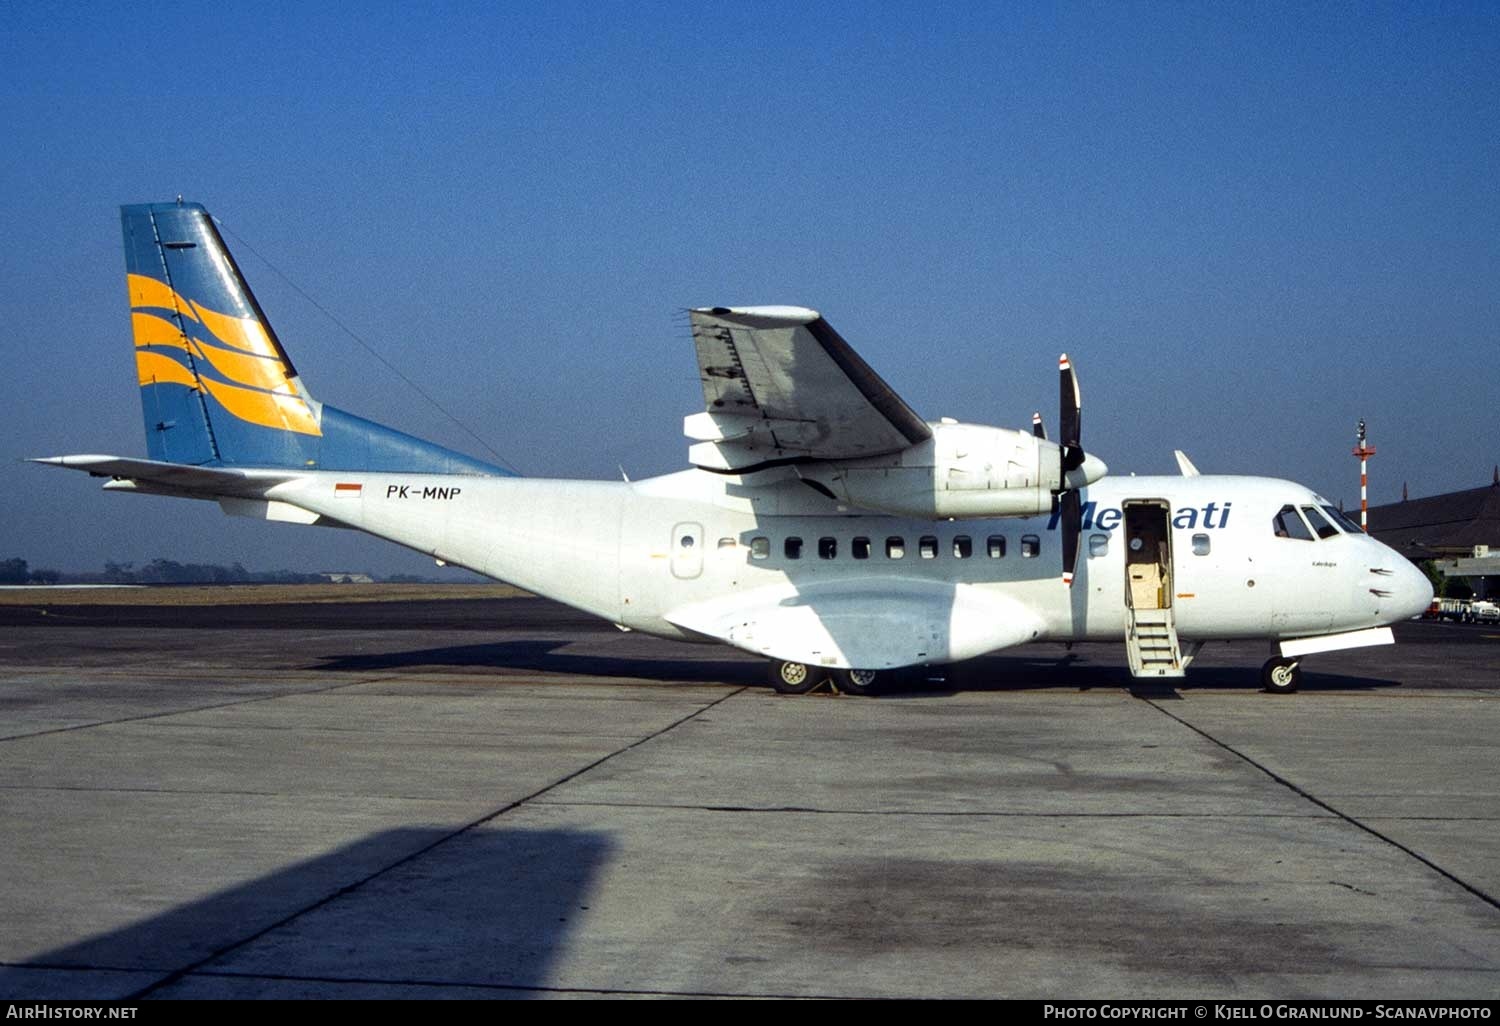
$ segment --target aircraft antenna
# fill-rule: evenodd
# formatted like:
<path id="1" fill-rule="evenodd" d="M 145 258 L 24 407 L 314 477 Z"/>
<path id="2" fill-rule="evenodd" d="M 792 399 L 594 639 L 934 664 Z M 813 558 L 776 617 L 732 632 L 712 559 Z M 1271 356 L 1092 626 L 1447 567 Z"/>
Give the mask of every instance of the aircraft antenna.
<path id="1" fill-rule="evenodd" d="M 1366 424 L 1362 417 L 1357 423 L 1357 445 L 1352 452 L 1360 461 L 1361 491 L 1361 529 L 1368 534 L 1367 513 L 1368 508 L 1367 489 L 1367 462 L 1369 457 L 1375 455 L 1377 450 L 1367 443 Z"/>
<path id="2" fill-rule="evenodd" d="M 235 239 L 237 244 L 243 247 L 255 256 L 289 287 L 325 316 L 362 348 L 412 389 L 440 413 L 469 436 L 493 457 L 501 466 L 520 476 L 520 471 L 474 430 L 452 413 L 424 389 L 390 362 L 377 350 L 278 268 L 274 263 L 260 253 L 246 240 L 218 218 L 214 216 L 213 221 Z"/>

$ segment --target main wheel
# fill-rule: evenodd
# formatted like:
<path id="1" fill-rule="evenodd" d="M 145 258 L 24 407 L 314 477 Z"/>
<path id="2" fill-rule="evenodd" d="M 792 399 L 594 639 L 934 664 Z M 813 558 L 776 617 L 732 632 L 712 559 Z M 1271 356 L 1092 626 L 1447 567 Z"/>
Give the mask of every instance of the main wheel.
<path id="1" fill-rule="evenodd" d="M 1272 693 L 1291 693 L 1297 690 L 1301 681 L 1300 660 L 1288 658 L 1273 658 L 1265 663 L 1262 670 L 1262 682 L 1265 691 Z"/>
<path id="2" fill-rule="evenodd" d="M 798 662 L 774 660 L 769 665 L 769 681 L 774 690 L 783 694 L 805 694 L 816 688 L 826 677 L 826 671 L 822 668 Z"/>
<path id="3" fill-rule="evenodd" d="M 863 696 L 873 694 L 881 682 L 881 676 L 878 671 L 865 669 L 833 670 L 831 674 L 838 690 L 851 695 Z"/>

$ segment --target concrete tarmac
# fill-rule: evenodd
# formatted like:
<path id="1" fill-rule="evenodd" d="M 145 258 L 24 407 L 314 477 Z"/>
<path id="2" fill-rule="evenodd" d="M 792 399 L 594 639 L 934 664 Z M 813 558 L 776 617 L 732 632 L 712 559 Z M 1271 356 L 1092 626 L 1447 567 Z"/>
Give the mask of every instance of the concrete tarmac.
<path id="1" fill-rule="evenodd" d="M 114 611 L 7 608 L 0 615 L 0 995 L 10 998 L 710 996 L 1174 998 L 1496 998 L 1500 988 L 1500 630 L 1424 623 L 1400 625 L 1398 646 L 1310 657 L 1302 693 L 1276 697 L 1257 690 L 1264 645 L 1211 645 L 1178 686 L 1139 686 L 1127 676 L 1123 645 L 1026 646 L 878 698 L 776 696 L 763 685 L 762 663 L 724 648 L 680 646 L 624 633 L 537 599 L 463 602 Z"/>

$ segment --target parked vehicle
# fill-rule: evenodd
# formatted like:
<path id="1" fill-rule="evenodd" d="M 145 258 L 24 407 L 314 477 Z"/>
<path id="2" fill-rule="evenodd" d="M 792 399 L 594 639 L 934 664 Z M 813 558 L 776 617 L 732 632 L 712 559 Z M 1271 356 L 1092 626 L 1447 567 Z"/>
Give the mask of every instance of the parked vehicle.
<path id="1" fill-rule="evenodd" d="M 1462 622 L 1467 620 L 1468 599 L 1439 598 L 1434 600 L 1433 604 L 1437 609 L 1437 618 L 1443 621 L 1456 622 Z"/>
<path id="2" fill-rule="evenodd" d="M 1474 623 L 1500 624 L 1500 605 L 1488 600 L 1475 600 L 1469 603 L 1465 620 Z"/>

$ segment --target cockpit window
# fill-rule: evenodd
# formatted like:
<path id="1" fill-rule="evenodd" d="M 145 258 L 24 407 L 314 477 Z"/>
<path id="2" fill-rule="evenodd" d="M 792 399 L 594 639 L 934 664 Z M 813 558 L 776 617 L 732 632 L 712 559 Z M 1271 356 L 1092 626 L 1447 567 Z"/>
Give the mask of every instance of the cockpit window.
<path id="1" fill-rule="evenodd" d="M 1356 534 L 1363 533 L 1362 528 L 1344 513 L 1332 506 L 1324 505 L 1323 509 L 1335 523 L 1347 533 Z"/>
<path id="2" fill-rule="evenodd" d="M 1301 508 L 1309 523 L 1320 539 L 1324 539 L 1336 536 L 1340 532 L 1331 524 L 1312 506 L 1303 506 Z"/>
<path id="3" fill-rule="evenodd" d="M 1273 518 L 1273 527 L 1275 535 L 1282 538 L 1292 538 L 1311 541 L 1313 536 L 1293 506 L 1289 504 L 1284 506 Z"/>

